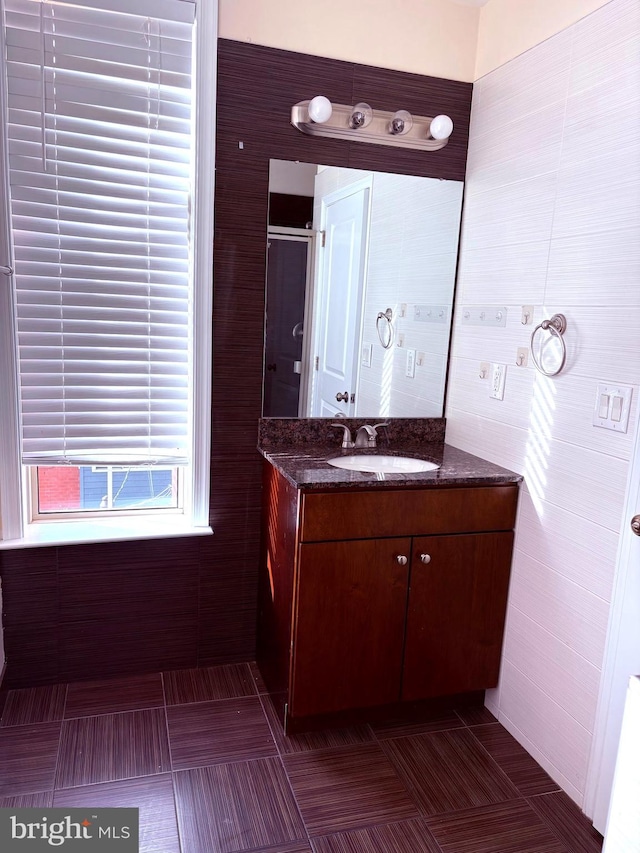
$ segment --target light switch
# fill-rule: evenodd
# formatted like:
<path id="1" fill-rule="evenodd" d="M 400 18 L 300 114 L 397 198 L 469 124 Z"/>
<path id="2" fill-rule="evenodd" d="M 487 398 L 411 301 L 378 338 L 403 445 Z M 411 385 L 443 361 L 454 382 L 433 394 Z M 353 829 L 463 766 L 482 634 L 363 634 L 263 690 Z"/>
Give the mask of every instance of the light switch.
<path id="1" fill-rule="evenodd" d="M 598 384 L 593 414 L 593 425 L 618 432 L 627 433 L 633 388 L 629 386 L 613 384 Z"/>
<path id="2" fill-rule="evenodd" d="M 622 418 L 622 412 L 623 398 L 619 396 L 614 396 L 612 401 L 611 412 L 611 420 L 615 422 L 620 422 Z"/>
<path id="3" fill-rule="evenodd" d="M 601 394 L 599 398 L 598 413 L 598 417 L 605 419 L 608 417 L 609 407 L 609 396 L 606 394 Z"/>

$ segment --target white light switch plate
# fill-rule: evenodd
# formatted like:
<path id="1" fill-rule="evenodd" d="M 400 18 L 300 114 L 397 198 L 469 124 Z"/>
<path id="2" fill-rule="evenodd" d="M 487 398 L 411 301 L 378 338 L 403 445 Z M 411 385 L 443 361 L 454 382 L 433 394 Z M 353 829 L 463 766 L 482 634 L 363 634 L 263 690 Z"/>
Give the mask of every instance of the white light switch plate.
<path id="1" fill-rule="evenodd" d="M 627 433 L 633 387 L 629 386 L 609 384 L 598 384 L 593 413 L 593 425 L 599 427 L 623 433 Z"/>

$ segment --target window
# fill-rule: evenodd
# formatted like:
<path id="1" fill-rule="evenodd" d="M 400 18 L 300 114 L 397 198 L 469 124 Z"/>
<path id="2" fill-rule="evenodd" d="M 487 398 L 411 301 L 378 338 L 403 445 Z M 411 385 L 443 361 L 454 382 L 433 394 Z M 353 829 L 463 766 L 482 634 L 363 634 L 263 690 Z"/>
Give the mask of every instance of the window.
<path id="1" fill-rule="evenodd" d="M 191 526 L 206 528 L 207 476 L 201 462 L 208 453 L 207 401 L 210 389 L 210 247 L 212 180 L 194 182 L 194 173 L 203 176 L 201 157 L 211 157 L 212 127 L 199 120 L 192 105 L 212 86 L 211 50 L 202 51 L 192 76 L 194 20 L 199 11 L 199 38 L 214 24 L 209 2 L 196 5 L 190 0 L 3 0 L 3 65 L 7 120 L 3 130 L 8 176 L 11 228 L 5 257 L 14 271 L 9 316 L 14 328 L 1 329 L 16 346 L 5 353 L 16 374 L 6 391 L 20 403 L 12 425 L 4 423 L 6 434 L 14 437 L 15 472 L 23 498 L 20 509 L 11 505 L 10 476 L 0 477 L 3 539 L 23 538 L 30 521 L 89 513 L 183 513 Z"/>

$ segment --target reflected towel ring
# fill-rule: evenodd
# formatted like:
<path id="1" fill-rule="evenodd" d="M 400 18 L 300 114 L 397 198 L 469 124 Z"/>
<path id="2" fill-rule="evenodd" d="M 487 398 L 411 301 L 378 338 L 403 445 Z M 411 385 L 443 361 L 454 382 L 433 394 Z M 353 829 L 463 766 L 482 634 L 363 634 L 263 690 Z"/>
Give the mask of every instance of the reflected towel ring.
<path id="1" fill-rule="evenodd" d="M 393 312 L 391 308 L 387 308 L 385 312 L 379 312 L 376 319 L 376 329 L 382 347 L 386 349 L 390 348 L 393 342 L 394 330 L 392 323 L 393 316 Z M 381 330 L 380 325 L 380 321 L 384 319 L 386 322 L 386 326 Z"/>
<path id="2" fill-rule="evenodd" d="M 562 314 L 554 314 L 550 319 L 542 321 L 533 331 L 531 337 L 531 353 L 535 366 L 539 372 L 546 376 L 550 377 L 558 375 L 565 366 L 566 358 L 566 346 L 563 335 L 567 327 L 566 317 Z M 534 339 L 537 332 L 542 329 L 549 331 L 552 337 L 556 337 L 560 341 L 562 352 L 560 363 L 556 369 L 550 371 L 545 369 L 536 355 L 534 344 Z"/>

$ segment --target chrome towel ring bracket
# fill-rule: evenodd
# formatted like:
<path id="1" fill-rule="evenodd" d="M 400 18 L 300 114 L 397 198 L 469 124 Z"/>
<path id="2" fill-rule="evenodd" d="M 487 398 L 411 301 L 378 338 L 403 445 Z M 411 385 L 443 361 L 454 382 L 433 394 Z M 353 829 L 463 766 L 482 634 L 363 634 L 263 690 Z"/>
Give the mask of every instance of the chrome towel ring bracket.
<path id="1" fill-rule="evenodd" d="M 553 315 L 550 319 L 546 319 L 536 326 L 531 335 L 531 353 L 535 366 L 542 375 L 551 377 L 559 374 L 565 366 L 566 358 L 566 345 L 563 336 L 567 326 L 566 316 L 558 313 Z M 534 339 L 539 330 L 549 331 L 551 335 L 559 340 L 561 347 L 561 356 L 559 365 L 554 370 L 547 370 L 542 363 L 542 350 L 539 357 L 537 356 L 534 344 Z"/>
<path id="2" fill-rule="evenodd" d="M 390 348 L 393 342 L 394 334 L 394 328 L 392 323 L 393 317 L 393 312 L 391 308 L 387 308 L 385 312 L 379 312 L 376 319 L 376 329 L 382 347 L 386 349 Z M 385 321 L 381 328 L 381 321 Z"/>

